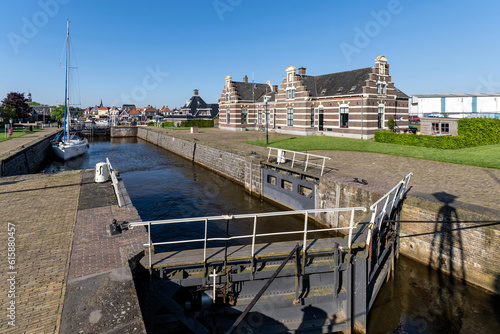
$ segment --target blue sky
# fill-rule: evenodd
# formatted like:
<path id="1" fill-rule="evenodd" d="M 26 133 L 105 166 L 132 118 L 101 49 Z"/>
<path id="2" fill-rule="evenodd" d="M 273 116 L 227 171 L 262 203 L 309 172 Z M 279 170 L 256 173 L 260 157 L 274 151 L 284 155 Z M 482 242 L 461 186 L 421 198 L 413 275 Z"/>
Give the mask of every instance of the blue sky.
<path id="1" fill-rule="evenodd" d="M 179 107 L 192 96 L 193 89 L 198 89 L 207 103 L 215 103 L 220 96 L 226 74 L 239 82 L 245 75 L 259 83 L 269 80 L 274 84 L 281 84 L 287 66 L 305 67 L 311 76 L 373 66 L 375 57 L 381 54 L 387 56 L 395 86 L 408 94 L 500 92 L 500 69 L 498 58 L 500 51 L 500 1 L 433 1 L 399 0 L 371 1 L 367 0 L 287 1 L 236 0 L 160 1 L 26 0 L 21 1 L 2 1 L 0 15 L 0 100 L 10 91 L 31 92 L 35 101 L 48 104 L 64 103 L 64 69 L 59 67 L 65 39 L 66 19 L 71 21 L 72 49 L 78 70 L 71 73 L 77 77 L 79 94 L 72 94 L 73 102 L 85 107 L 97 104 L 102 100 L 108 106 L 132 103 L 140 105 Z"/>

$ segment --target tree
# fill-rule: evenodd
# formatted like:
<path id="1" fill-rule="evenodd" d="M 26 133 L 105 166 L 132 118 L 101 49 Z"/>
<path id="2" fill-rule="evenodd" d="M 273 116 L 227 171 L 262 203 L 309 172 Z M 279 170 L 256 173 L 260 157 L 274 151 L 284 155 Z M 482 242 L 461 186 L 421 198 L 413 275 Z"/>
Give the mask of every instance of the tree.
<path id="1" fill-rule="evenodd" d="M 52 119 L 57 120 L 55 121 L 62 119 L 64 116 L 64 110 L 65 106 L 64 105 L 60 105 L 56 107 L 54 107 L 52 108 L 51 115 Z"/>
<path id="2" fill-rule="evenodd" d="M 395 126 L 395 122 L 393 118 L 392 117 L 388 119 L 388 126 L 391 131 L 394 131 Z"/>
<path id="3" fill-rule="evenodd" d="M 6 107 L 2 106 L 0 106 L 0 123 L 8 123 L 11 118 L 12 120 L 15 116 L 15 110 L 12 108 L 10 109 Z"/>
<path id="4" fill-rule="evenodd" d="M 15 109 L 15 118 L 22 119 L 26 119 L 29 115 L 30 106 L 27 104 L 27 100 L 24 96 L 24 93 L 13 92 L 8 93 L 6 98 L 2 101 L 2 105 L 9 110 Z"/>

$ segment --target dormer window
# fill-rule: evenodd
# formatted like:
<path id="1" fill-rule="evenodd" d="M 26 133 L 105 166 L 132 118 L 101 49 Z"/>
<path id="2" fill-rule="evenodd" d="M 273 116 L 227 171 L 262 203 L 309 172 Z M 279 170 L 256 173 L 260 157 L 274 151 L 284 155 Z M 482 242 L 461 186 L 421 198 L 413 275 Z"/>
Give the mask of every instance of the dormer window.
<path id="1" fill-rule="evenodd" d="M 350 92 L 354 92 L 356 88 L 356 85 L 354 85 L 354 87 L 353 85 L 349 91 Z"/>
<path id="2" fill-rule="evenodd" d="M 321 95 L 325 95 L 326 93 L 326 89 L 324 89 L 321 91 Z"/>
<path id="3" fill-rule="evenodd" d="M 336 92 L 336 94 L 340 94 L 342 92 L 343 88 L 344 87 L 339 87 Z"/>

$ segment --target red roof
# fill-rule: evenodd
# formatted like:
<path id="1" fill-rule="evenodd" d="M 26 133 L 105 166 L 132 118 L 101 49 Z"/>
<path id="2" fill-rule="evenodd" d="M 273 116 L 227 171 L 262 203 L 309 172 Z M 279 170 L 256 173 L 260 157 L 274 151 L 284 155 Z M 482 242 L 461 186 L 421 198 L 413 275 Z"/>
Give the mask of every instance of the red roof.
<path id="1" fill-rule="evenodd" d="M 128 115 L 133 114 L 138 115 L 139 114 L 136 109 L 132 109 L 134 110 L 130 110 L 128 113 L 130 114 Z"/>

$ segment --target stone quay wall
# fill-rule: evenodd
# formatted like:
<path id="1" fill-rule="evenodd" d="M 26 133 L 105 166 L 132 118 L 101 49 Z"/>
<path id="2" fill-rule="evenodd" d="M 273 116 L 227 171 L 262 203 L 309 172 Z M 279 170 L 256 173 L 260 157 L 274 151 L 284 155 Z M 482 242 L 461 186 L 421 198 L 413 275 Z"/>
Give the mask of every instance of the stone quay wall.
<path id="1" fill-rule="evenodd" d="M 138 127 L 128 126 L 112 126 L 114 127 L 110 127 L 110 136 L 113 137 L 137 137 Z"/>
<path id="2" fill-rule="evenodd" d="M 137 131 L 138 138 L 140 138 L 188 159 L 230 179 L 242 185 L 250 193 L 256 196 L 261 196 L 261 167 L 260 163 L 261 157 L 225 147 L 210 146 L 205 143 L 201 144 L 195 140 L 180 139 L 150 128 L 139 127 Z"/>
<path id="3" fill-rule="evenodd" d="M 28 174 L 36 172 L 41 165 L 51 152 L 52 148 L 50 142 L 55 137 L 55 133 L 35 140 L 32 142 L 17 150 L 4 154 L 0 156 L 0 177 Z"/>
<path id="4" fill-rule="evenodd" d="M 500 227 L 495 221 L 500 221 L 500 212 L 496 210 L 475 206 L 453 201 L 452 196 L 445 194 L 440 199 L 426 194 L 412 193 L 410 189 L 404 202 L 400 214 L 400 221 L 422 221 L 422 223 L 401 223 L 400 253 L 446 274 L 480 287 L 496 294 L 500 294 Z M 386 185 L 376 184 L 362 185 L 346 177 L 335 175 L 326 174 L 321 179 L 317 189 L 316 208 L 362 206 L 368 208 L 376 201 L 391 189 L 400 180 L 394 180 L 394 185 Z M 322 224 L 333 227 L 348 227 L 350 216 L 330 214 L 315 217 Z M 355 222 L 367 221 L 369 216 L 360 212 L 355 217 Z M 480 221 L 485 223 L 476 223 Z"/>

